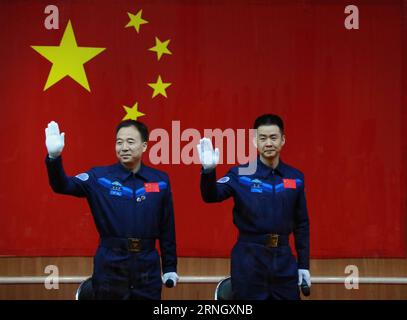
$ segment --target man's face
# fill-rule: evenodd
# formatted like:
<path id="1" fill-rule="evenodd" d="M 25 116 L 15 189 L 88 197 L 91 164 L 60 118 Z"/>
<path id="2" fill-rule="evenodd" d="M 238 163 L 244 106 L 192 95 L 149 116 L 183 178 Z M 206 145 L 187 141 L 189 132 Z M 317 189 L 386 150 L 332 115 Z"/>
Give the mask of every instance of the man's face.
<path id="1" fill-rule="evenodd" d="M 266 159 L 273 159 L 280 155 L 281 150 L 285 143 L 285 136 L 281 132 L 277 125 L 263 125 L 257 128 L 257 134 L 255 137 L 255 144 L 261 156 Z"/>
<path id="2" fill-rule="evenodd" d="M 116 144 L 115 148 L 117 157 L 121 163 L 127 166 L 131 166 L 135 164 L 141 160 L 142 153 L 146 151 L 147 147 L 147 142 L 143 142 L 141 136 L 140 132 L 133 126 L 121 128 L 117 133 L 116 138 Z"/>

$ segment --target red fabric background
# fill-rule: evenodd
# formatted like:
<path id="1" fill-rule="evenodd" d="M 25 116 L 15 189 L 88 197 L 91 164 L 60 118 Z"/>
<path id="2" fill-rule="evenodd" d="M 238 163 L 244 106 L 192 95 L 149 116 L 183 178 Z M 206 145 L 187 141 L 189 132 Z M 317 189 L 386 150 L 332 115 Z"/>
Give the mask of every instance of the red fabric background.
<path id="1" fill-rule="evenodd" d="M 73 1 L 52 1 L 60 9 L 60 30 L 46 30 L 43 25 L 47 1 L 0 1 L 0 90 L 1 102 L 0 143 L 2 154 L 0 161 L 0 255 L 92 255 L 97 245 L 97 234 L 86 201 L 53 193 L 48 185 L 45 167 L 44 129 L 49 121 L 57 120 L 66 134 L 66 144 L 63 155 L 66 172 L 74 175 L 91 167 L 114 162 L 114 128 L 125 114 L 122 107 L 139 103 L 139 110 L 147 115 L 139 118 L 150 127 L 171 130 L 171 121 L 180 120 L 182 129 L 197 128 L 202 135 L 204 128 L 250 128 L 255 117 L 266 112 L 278 113 L 285 119 L 287 140 L 282 159 L 305 172 L 311 227 L 311 254 L 313 258 L 358 257 L 405 257 L 406 177 L 406 124 L 405 97 L 406 33 L 403 1 L 373 1 L 355 2 L 360 11 L 360 30 L 346 30 L 344 9 L 348 2 L 336 1 Z M 158 165 L 170 174 L 174 195 L 178 249 L 179 256 L 228 256 L 236 236 L 231 214 L 232 200 L 216 205 L 205 204 L 199 196 L 199 165 Z M 84 66 L 91 89 L 90 93 L 70 78 L 65 78 L 44 92 L 43 88 L 52 64 L 34 51 L 30 45 L 58 46 L 69 18 L 72 22 L 78 46 L 107 48 Z M 153 46 L 155 35 L 162 40 L 171 39 L 169 47 L 173 54 L 164 56 L 160 61 L 147 49 Z M 158 74 L 173 85 L 167 89 L 168 99 L 161 96 L 152 99 L 152 90 L 147 83 L 156 81 Z M 140 33 L 124 28 L 128 21 L 127 12 L 135 13 L 143 8 L 143 17 L 150 22 L 141 26 Z M 232 165 L 220 165 L 218 171 L 219 178 Z"/>

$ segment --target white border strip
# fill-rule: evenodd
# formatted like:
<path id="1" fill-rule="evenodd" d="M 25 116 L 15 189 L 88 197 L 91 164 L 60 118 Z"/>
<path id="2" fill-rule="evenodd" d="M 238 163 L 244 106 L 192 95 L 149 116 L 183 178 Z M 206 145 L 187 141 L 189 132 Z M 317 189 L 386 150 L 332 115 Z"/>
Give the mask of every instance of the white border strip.
<path id="1" fill-rule="evenodd" d="M 9 284 L 44 284 L 49 277 L 37 276 L 23 276 L 21 277 L 0 277 L 0 285 Z M 387 284 L 385 285 L 394 284 L 407 284 L 407 277 L 358 277 L 359 284 Z M 217 283 L 228 276 L 184 276 L 180 278 L 179 283 Z M 314 284 L 343 284 L 348 277 L 311 277 L 311 282 Z M 80 283 L 89 277 L 83 276 L 60 276 L 58 279 L 60 283 Z"/>

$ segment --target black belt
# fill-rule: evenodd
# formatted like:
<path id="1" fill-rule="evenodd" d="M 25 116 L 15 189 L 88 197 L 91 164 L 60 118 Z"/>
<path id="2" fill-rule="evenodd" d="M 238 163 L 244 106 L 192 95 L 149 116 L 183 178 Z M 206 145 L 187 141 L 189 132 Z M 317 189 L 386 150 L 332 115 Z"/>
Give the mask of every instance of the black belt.
<path id="1" fill-rule="evenodd" d="M 155 249 L 155 239 L 150 239 L 128 238 L 116 238 L 112 237 L 106 238 L 105 237 L 100 239 L 100 245 L 103 247 L 112 249 L 117 248 L 123 249 L 123 250 L 132 252 L 149 251 Z"/>
<path id="2" fill-rule="evenodd" d="M 289 244 L 289 236 L 287 235 L 273 234 L 274 233 L 266 234 L 257 234 L 239 233 L 239 237 L 238 240 L 243 242 L 256 243 L 264 245 L 268 247 L 272 247 L 273 248 L 283 246 L 288 246 Z"/>

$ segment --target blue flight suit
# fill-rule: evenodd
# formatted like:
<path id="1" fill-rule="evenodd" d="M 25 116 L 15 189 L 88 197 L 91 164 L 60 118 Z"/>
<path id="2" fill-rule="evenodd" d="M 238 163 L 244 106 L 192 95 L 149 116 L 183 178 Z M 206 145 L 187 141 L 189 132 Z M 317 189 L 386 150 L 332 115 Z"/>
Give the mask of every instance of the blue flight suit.
<path id="1" fill-rule="evenodd" d="M 96 227 L 100 236 L 100 243 L 94 258 L 94 266 L 92 280 L 96 299 L 160 299 L 162 284 L 161 277 L 160 258 L 155 247 L 156 238 L 159 240 L 163 273 L 170 272 L 176 272 L 177 262 L 173 204 L 169 179 L 167 174 L 142 164 L 138 172 L 134 174 L 119 163 L 108 166 L 95 167 L 74 177 L 67 177 L 64 171 L 61 157 L 50 159 L 47 155 L 46 162 L 50 185 L 56 193 L 65 194 L 86 198 L 90 206 Z"/>
<path id="2" fill-rule="evenodd" d="M 222 178 L 216 181 L 216 170 L 201 170 L 201 194 L 204 201 L 209 203 L 220 202 L 230 197 L 234 197 L 233 221 L 239 231 L 239 237 L 231 252 L 231 271 L 232 289 L 235 299 L 288 299 L 292 300 L 300 298 L 298 284 L 298 269 L 309 269 L 309 224 L 304 187 L 304 175 L 298 170 L 280 161 L 275 170 L 267 166 L 257 157 L 257 169 L 253 175 L 238 175 L 239 166 L 234 167 Z M 294 233 L 296 251 L 298 259 L 296 260 L 291 251 L 288 238 L 291 233 Z M 274 242 L 277 236 L 279 241 L 271 245 L 272 241 L 270 234 L 274 234 Z"/>

